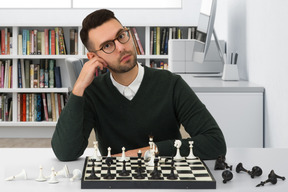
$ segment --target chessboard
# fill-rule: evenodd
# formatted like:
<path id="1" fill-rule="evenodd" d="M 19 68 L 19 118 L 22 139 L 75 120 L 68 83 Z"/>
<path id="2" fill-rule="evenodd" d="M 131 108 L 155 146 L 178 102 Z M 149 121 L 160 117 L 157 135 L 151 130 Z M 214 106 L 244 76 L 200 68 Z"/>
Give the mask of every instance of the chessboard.
<path id="1" fill-rule="evenodd" d="M 208 168 L 204 162 L 198 158 L 194 159 L 184 159 L 180 161 L 174 161 L 173 169 L 171 167 L 171 158 L 161 157 L 157 167 L 160 177 L 156 179 L 151 176 L 151 174 L 156 167 L 152 167 L 146 166 L 143 158 L 141 159 L 142 169 L 143 169 L 141 174 L 144 178 L 138 179 L 134 178 L 137 174 L 136 168 L 139 167 L 139 159 L 136 157 L 127 157 L 127 161 L 125 161 L 125 168 L 128 173 L 127 176 L 121 176 L 120 173 L 123 169 L 123 162 L 119 161 L 120 157 L 112 157 L 113 163 L 109 167 L 109 172 L 112 176 L 112 179 L 106 179 L 108 167 L 105 161 L 107 157 L 102 157 L 101 161 L 92 161 L 91 157 L 86 157 L 83 169 L 83 172 L 81 180 L 81 189 L 216 189 L 216 181 Z M 173 174 L 177 177 L 173 179 L 168 179 L 171 172 L 173 170 Z M 96 178 L 91 178 L 92 169 L 96 176 Z"/>

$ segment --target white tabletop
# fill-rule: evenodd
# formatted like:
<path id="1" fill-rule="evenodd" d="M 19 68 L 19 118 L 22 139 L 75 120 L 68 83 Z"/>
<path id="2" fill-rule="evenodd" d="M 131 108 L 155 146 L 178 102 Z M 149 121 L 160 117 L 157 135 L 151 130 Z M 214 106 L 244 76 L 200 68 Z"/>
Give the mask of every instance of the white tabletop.
<path id="1" fill-rule="evenodd" d="M 226 157 L 226 161 L 229 165 L 233 165 L 233 179 L 225 184 L 223 184 L 222 174 L 222 170 L 214 171 L 215 160 L 205 161 L 216 181 L 216 190 L 198 190 L 201 191 L 251 191 L 278 191 L 287 191 L 288 187 L 288 168 L 287 164 L 288 154 L 288 149 L 273 149 L 269 148 L 237 149 L 228 149 Z M 79 180 L 72 182 L 68 179 L 63 177 L 58 179 L 61 181 L 57 184 L 50 184 L 47 182 L 37 182 L 34 180 L 38 177 L 40 164 L 43 168 L 44 175 L 49 175 L 51 172 L 51 167 L 54 167 L 56 171 L 61 170 L 66 163 L 71 173 L 75 169 L 80 169 L 82 172 L 84 161 L 84 157 L 93 155 L 93 149 L 88 148 L 82 158 L 76 161 L 68 162 L 60 162 L 54 155 L 52 149 L 48 148 L 16 148 L 0 148 L 0 187 L 1 191 L 10 192 L 35 191 L 39 191 L 43 192 L 50 191 L 56 192 L 59 191 L 63 192 L 67 191 L 71 192 L 78 191 L 92 191 L 90 190 L 81 190 L 80 183 L 82 182 Z M 239 162 L 242 162 L 244 167 L 249 170 L 256 165 L 262 168 L 263 172 L 262 176 L 253 179 L 246 173 L 236 173 L 235 168 Z M 287 177 L 286 181 L 279 180 L 275 186 L 269 183 L 262 187 L 254 187 L 259 183 L 266 180 L 272 168 L 278 175 Z M 20 172 L 23 168 L 27 171 L 28 180 L 23 180 L 5 181 L 5 178 L 12 176 Z M 127 191 L 127 189 L 121 190 L 115 190 L 112 191 Z M 184 190 L 171 190 L 170 191 L 186 191 Z M 96 191 L 111 191 L 113 190 L 102 190 Z M 160 191 L 155 189 L 150 191 Z M 136 191 L 145 191 L 140 189 Z"/>
<path id="2" fill-rule="evenodd" d="M 191 74 L 181 74 L 181 76 L 187 83 L 195 92 L 264 92 L 264 87 L 261 86 L 248 81 L 241 80 L 237 81 L 225 81 L 220 78 L 222 77 L 195 77 Z"/>

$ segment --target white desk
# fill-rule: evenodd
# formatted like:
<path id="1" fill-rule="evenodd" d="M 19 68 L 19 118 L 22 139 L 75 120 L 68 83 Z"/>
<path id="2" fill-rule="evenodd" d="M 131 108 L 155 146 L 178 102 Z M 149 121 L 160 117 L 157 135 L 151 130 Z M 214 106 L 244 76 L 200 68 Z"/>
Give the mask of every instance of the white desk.
<path id="1" fill-rule="evenodd" d="M 250 148 L 252 149 L 238 148 L 229 149 L 226 157 L 226 161 L 229 165 L 233 165 L 233 179 L 225 184 L 223 184 L 222 174 L 223 170 L 214 171 L 214 167 L 215 161 L 205 161 L 216 181 L 216 190 L 198 190 L 201 191 L 239 191 L 243 192 L 258 191 L 269 191 L 278 192 L 287 191 L 288 187 L 288 168 L 287 163 L 288 153 L 288 149 Z M 59 178 L 59 184 L 49 184 L 46 182 L 36 182 L 34 179 L 38 177 L 40 163 L 43 167 L 44 175 L 49 175 L 51 167 L 54 166 L 56 171 L 60 170 L 66 164 L 71 172 L 76 168 L 82 171 L 84 160 L 84 156 L 93 154 L 91 148 L 87 149 L 83 157 L 76 161 L 70 162 L 61 162 L 56 159 L 51 148 L 40 149 L 42 148 L 34 149 L 9 149 L 1 148 L 0 151 L 1 156 L 0 163 L 0 185 L 1 191 L 6 192 L 38 191 L 45 192 L 51 191 L 55 192 L 59 191 L 63 192 L 67 191 L 71 192 L 78 191 L 93 191 L 91 190 L 80 190 L 80 180 L 71 182 L 66 178 Z M 244 167 L 249 170 L 256 165 L 261 167 L 263 171 L 262 176 L 253 179 L 246 173 L 236 173 L 235 168 L 239 162 L 242 162 Z M 278 180 L 277 185 L 267 184 L 263 187 L 254 187 L 259 183 L 267 179 L 269 172 L 273 169 L 278 175 L 287 177 L 286 181 Z M 23 169 L 27 170 L 28 180 L 3 181 L 6 178 L 19 173 Z M 127 189 L 122 190 L 96 190 L 99 191 L 127 191 Z M 171 190 L 170 191 L 191 191 L 189 190 Z M 155 192 L 160 190 L 148 190 Z M 138 191 L 145 191 L 140 189 Z"/>
<path id="2" fill-rule="evenodd" d="M 264 88 L 247 81 L 224 81 L 220 78 L 194 77 L 190 74 L 183 74 L 182 77 L 195 92 L 200 99 L 206 106 L 216 120 L 223 132 L 226 140 L 227 146 L 233 148 L 257 148 L 265 146 L 264 141 Z M 243 141 L 245 137 L 245 142 Z"/>

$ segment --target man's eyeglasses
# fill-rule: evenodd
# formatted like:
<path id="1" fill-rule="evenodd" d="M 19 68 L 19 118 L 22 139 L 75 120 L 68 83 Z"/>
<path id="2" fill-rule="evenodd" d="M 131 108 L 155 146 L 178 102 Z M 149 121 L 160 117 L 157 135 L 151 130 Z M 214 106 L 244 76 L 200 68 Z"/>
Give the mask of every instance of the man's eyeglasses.
<path id="1" fill-rule="evenodd" d="M 96 53 L 96 54 L 98 53 L 96 52 L 101 50 L 107 54 L 111 54 L 116 48 L 115 40 L 117 40 L 122 44 L 124 44 L 128 42 L 130 38 L 129 31 L 130 30 L 126 28 L 122 30 L 115 39 L 105 42 L 99 50 L 91 51 L 92 52 Z"/>

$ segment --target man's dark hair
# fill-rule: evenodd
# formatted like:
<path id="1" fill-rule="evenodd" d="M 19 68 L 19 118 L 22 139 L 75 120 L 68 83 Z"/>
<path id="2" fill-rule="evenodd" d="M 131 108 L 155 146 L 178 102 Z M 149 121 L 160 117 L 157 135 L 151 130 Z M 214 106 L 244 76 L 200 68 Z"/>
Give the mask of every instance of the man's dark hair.
<path id="1" fill-rule="evenodd" d="M 116 19 L 119 23 L 119 20 L 117 19 L 112 11 L 105 9 L 99 9 L 101 10 L 97 10 L 91 13 L 83 20 L 82 24 L 82 28 L 80 32 L 80 36 L 81 40 L 84 45 L 89 51 L 91 50 L 93 46 L 89 40 L 88 34 L 90 30 L 99 26 L 111 19 Z"/>

